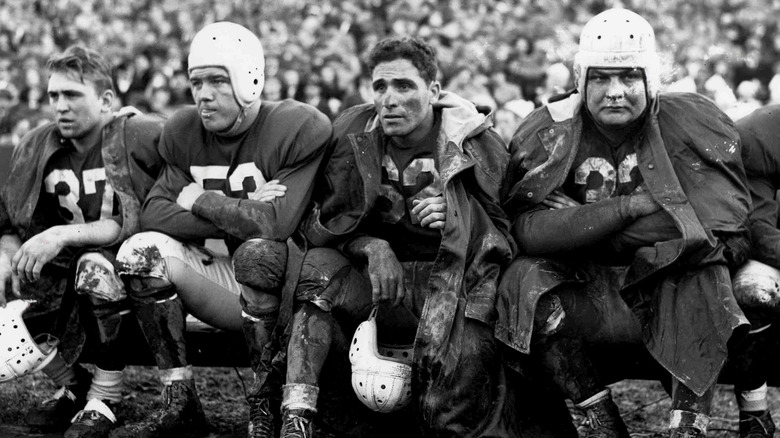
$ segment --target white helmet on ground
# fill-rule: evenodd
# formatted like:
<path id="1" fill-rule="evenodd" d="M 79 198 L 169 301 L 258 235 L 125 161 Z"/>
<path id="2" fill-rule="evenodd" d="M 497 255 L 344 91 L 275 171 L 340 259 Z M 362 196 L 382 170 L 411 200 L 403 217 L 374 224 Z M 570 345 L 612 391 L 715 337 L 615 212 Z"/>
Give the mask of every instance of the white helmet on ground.
<path id="1" fill-rule="evenodd" d="M 626 9 L 616 8 L 607 10 L 593 17 L 583 28 L 580 38 L 579 49 L 574 59 L 574 69 L 576 85 L 580 93 L 584 95 L 588 68 L 635 68 L 643 70 L 646 78 L 648 95 L 654 99 L 660 88 L 660 59 L 656 49 L 655 35 L 652 27 L 643 17 Z"/>
<path id="2" fill-rule="evenodd" d="M 377 328 L 376 319 L 377 307 L 374 307 L 368 319 L 359 325 L 355 333 L 350 347 L 349 356 L 352 367 L 352 387 L 361 402 L 374 411 L 384 413 L 395 411 L 407 405 L 411 398 L 411 367 L 413 351 L 413 346 L 399 346 L 379 345 L 377 341 Z"/>
<path id="3" fill-rule="evenodd" d="M 188 72 L 196 68 L 211 67 L 221 67 L 226 69 L 230 78 L 235 98 L 240 105 L 245 108 L 250 106 L 260 99 L 264 83 L 264 54 L 262 44 L 256 35 L 246 28 L 238 24 L 230 22 L 217 22 L 206 26 L 198 32 L 192 40 L 188 60 Z"/>
<path id="4" fill-rule="evenodd" d="M 53 359 L 57 352 L 56 346 L 58 342 L 55 338 L 47 334 L 38 335 L 34 341 L 22 318 L 22 313 L 29 307 L 29 302 L 22 300 L 15 300 L 7 303 L 4 308 L 0 308 L 0 382 L 6 381 L 39 371 Z"/>

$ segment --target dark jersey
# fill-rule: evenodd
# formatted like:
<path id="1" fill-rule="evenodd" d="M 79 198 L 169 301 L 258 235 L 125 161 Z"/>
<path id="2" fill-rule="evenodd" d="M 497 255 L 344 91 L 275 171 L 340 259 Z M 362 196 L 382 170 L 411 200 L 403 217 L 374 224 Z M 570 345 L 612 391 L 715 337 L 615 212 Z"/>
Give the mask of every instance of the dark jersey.
<path id="1" fill-rule="evenodd" d="M 742 142 L 742 155 L 752 200 L 752 209 L 750 213 L 750 224 L 752 240 L 752 258 L 780 270 L 780 230 L 778 220 L 778 198 L 777 194 L 780 189 L 780 105 L 769 105 L 736 122 Z"/>
<path id="2" fill-rule="evenodd" d="M 611 146 L 593 124 L 585 122 L 583 128 L 582 139 L 579 150 L 563 188 L 566 194 L 582 204 L 588 204 L 597 202 L 613 197 L 631 194 L 642 184 L 643 180 L 637 165 L 637 156 L 635 151 L 636 135 L 630 136 L 622 143 L 616 147 Z"/>
<path id="3" fill-rule="evenodd" d="M 415 145 L 405 148 L 398 146 L 389 139 L 385 141 L 382 163 L 382 176 L 381 193 L 367 222 L 366 233 L 387 241 L 400 261 L 415 260 L 434 261 L 440 245 L 441 234 L 439 230 L 421 226 L 416 216 L 411 214 L 417 200 L 442 195 L 442 187 L 435 153 L 440 124 L 438 115 L 437 120 L 428 136 Z"/>
<path id="4" fill-rule="evenodd" d="M 257 118 L 247 131 L 232 137 L 222 137 L 204 129 L 195 107 L 190 106 L 177 111 L 165 124 L 160 145 L 160 153 L 166 163 L 165 169 L 148 196 L 142 211 L 142 229 L 161 231 L 183 241 L 201 241 L 207 238 L 228 238 L 228 246 L 232 248 L 236 243 L 252 238 L 267 238 L 282 241 L 291 235 L 305 211 L 313 189 L 313 181 L 333 129 L 328 119 L 312 107 L 295 101 L 287 100 L 280 102 L 263 102 Z M 288 188 L 285 195 L 270 202 L 251 201 L 251 194 L 273 178 Z M 175 201 L 183 188 L 194 181 L 208 192 L 200 196 L 190 212 L 179 206 Z"/>
<path id="5" fill-rule="evenodd" d="M 582 141 L 571 170 L 564 185 L 564 193 L 582 204 L 591 204 L 611 198 L 640 192 L 647 190 L 643 185 L 643 178 L 639 169 L 636 150 L 641 139 L 638 133 L 631 135 L 617 146 L 611 146 L 591 121 L 585 121 L 583 125 Z M 599 258 L 606 263 L 624 262 L 629 259 L 618 254 L 631 253 L 640 247 L 651 246 L 657 242 L 679 238 L 680 234 L 671 216 L 662 209 L 653 214 L 637 219 L 611 238 L 610 242 L 598 249 Z M 614 259 L 614 252 L 619 255 Z"/>
<path id="6" fill-rule="evenodd" d="M 98 220 L 111 219 L 121 225 L 121 217 L 120 204 L 111 185 L 106 178 L 106 173 L 99 143 L 83 153 L 79 153 L 71 146 L 56 152 L 46 164 L 41 192 L 35 211 L 51 226 L 57 225 L 90 223 Z"/>

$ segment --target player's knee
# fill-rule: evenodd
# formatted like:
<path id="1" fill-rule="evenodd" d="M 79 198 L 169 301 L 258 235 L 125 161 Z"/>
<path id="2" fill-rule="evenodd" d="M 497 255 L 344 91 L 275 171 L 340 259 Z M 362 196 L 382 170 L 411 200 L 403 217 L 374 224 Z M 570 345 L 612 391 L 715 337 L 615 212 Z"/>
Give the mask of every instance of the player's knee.
<path id="1" fill-rule="evenodd" d="M 174 242 L 171 238 L 163 234 L 155 232 L 145 232 L 136 234 L 127 239 L 121 246 L 116 256 L 117 271 L 120 276 L 130 275 L 137 276 L 149 276 L 161 278 L 165 278 L 165 265 L 164 256 L 172 251 L 166 247 Z"/>
<path id="2" fill-rule="evenodd" d="M 741 267 L 734 276 L 733 283 L 734 295 L 743 311 L 751 318 L 752 323 L 754 319 L 764 321 L 774 319 L 780 312 L 780 271 L 774 268 L 759 262 L 750 260 Z"/>
<path id="3" fill-rule="evenodd" d="M 278 295 L 284 281 L 287 259 L 287 247 L 285 243 L 262 239 L 252 239 L 243 243 L 235 252 L 233 256 L 233 265 L 236 281 L 241 284 L 265 294 Z"/>
<path id="4" fill-rule="evenodd" d="M 178 242 L 166 235 L 155 232 L 146 232 L 133 235 L 124 242 L 117 253 L 117 272 L 124 284 L 127 294 L 136 301 L 154 301 L 169 298 L 175 294 L 175 289 L 169 279 L 167 273 L 165 257 L 177 252 Z"/>
<path id="5" fill-rule="evenodd" d="M 338 307 L 343 300 L 353 300 L 356 294 L 365 293 L 365 285 L 360 282 L 360 277 L 351 275 L 353 271 L 351 263 L 337 250 L 329 248 L 314 248 L 307 253 L 303 264 L 295 298 L 298 302 L 310 302 L 322 310 L 328 312 L 335 306 Z"/>
<path id="6" fill-rule="evenodd" d="M 76 275 L 74 288 L 77 293 L 89 296 L 93 303 L 98 304 L 118 302 L 126 298 L 125 287 L 116 273 L 113 264 L 101 254 L 96 252 L 87 252 L 80 257 L 77 262 Z"/>

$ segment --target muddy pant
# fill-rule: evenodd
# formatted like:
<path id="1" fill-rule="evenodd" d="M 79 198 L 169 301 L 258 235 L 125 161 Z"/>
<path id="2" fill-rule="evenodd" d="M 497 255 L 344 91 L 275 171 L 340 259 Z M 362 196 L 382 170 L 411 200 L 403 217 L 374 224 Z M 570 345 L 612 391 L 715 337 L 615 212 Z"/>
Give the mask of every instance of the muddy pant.
<path id="1" fill-rule="evenodd" d="M 780 291 L 777 286 L 780 282 L 780 271 L 757 261 L 749 260 L 733 275 L 733 290 L 735 298 L 751 324 L 751 329 L 745 339 L 729 351 L 729 366 L 734 371 L 735 391 L 739 392 L 754 390 L 765 384 L 768 378 L 772 354 L 777 347 L 776 330 L 774 326 L 780 315 Z"/>
<path id="2" fill-rule="evenodd" d="M 617 349 L 622 344 L 642 344 L 642 334 L 640 325 L 634 314 L 617 292 L 624 269 L 604 267 L 588 283 L 571 286 L 563 285 L 540 297 L 534 319 L 534 336 L 532 342 L 532 355 L 541 361 L 543 368 L 563 393 L 575 403 L 581 402 L 603 390 L 604 386 L 592 361 L 589 349 L 590 345 L 608 346 L 613 344 Z M 672 409 L 709 414 L 714 385 L 706 390 L 702 396 L 698 396 L 687 387 L 672 379 L 671 385 Z"/>
<path id="3" fill-rule="evenodd" d="M 187 366 L 185 334 L 185 309 L 199 319 L 215 327 L 228 330 L 241 330 L 241 313 L 239 301 L 240 285 L 235 281 L 229 256 L 214 253 L 203 246 L 183 243 L 164 234 L 155 232 L 146 232 L 133 235 L 123 243 L 117 255 L 118 272 L 126 284 L 137 319 L 151 349 L 160 370 L 172 370 L 171 373 L 161 372 L 162 381 L 184 379 L 189 376 L 178 371 Z"/>
<path id="4" fill-rule="evenodd" d="M 277 321 L 280 297 L 287 270 L 297 269 L 299 273 L 295 300 L 311 302 L 324 309 L 331 310 L 333 293 L 324 291 L 331 282 L 334 275 L 338 277 L 346 265 L 338 252 L 330 249 L 316 248 L 307 252 L 298 266 L 288 266 L 288 243 L 271 241 L 264 239 L 251 239 L 242 244 L 234 253 L 233 258 L 236 280 L 244 287 L 241 299 L 244 315 L 244 333 L 248 346 L 251 365 L 255 373 L 255 380 L 249 392 L 249 398 L 262 398 L 281 399 L 281 386 L 285 379 L 285 358 L 279 355 L 271 346 L 271 336 Z"/>
<path id="5" fill-rule="evenodd" d="M 197 318 L 215 327 L 227 330 L 240 330 L 241 326 L 239 297 L 242 289 L 234 278 L 230 255 L 218 254 L 200 245 L 184 243 L 164 234 L 156 232 L 144 232 L 132 236 L 123 243 L 117 255 L 118 274 L 129 284 L 128 292 L 133 299 L 153 302 L 178 296 L 182 301 L 185 309 Z"/>
<path id="6" fill-rule="evenodd" d="M 35 306 L 28 314 L 32 317 L 59 311 L 70 275 L 75 275 L 74 285 L 82 316 L 58 314 L 56 318 L 64 318 L 68 320 L 59 347 L 59 354 L 70 364 L 78 358 L 85 339 L 84 334 L 93 338 L 97 347 L 95 364 L 103 370 L 121 370 L 124 366 L 117 343 L 122 314 L 127 312 L 126 294 L 123 285 L 115 271 L 113 263 L 113 255 L 107 251 L 81 253 L 75 261 L 75 270 L 52 264 L 45 265 L 40 279 L 33 283 L 24 283 L 21 289 L 23 298 L 36 300 Z"/>
<path id="7" fill-rule="evenodd" d="M 456 321 L 451 343 L 458 343 L 458 347 L 450 350 L 459 352 L 459 358 L 450 358 L 458 365 L 453 367 L 438 363 L 427 363 L 418 357 L 414 366 L 417 370 L 412 381 L 412 405 L 425 436 L 513 436 L 501 415 L 507 394 L 503 366 L 497 356 L 497 346 L 490 328 L 480 322 L 469 319 L 461 314 Z M 304 282 L 296 293 L 297 306 L 289 349 L 287 384 L 318 385 L 319 374 L 330 349 L 336 342 L 335 330 L 343 329 L 349 340 L 357 325 L 368 317 L 372 308 L 371 284 L 367 274 L 363 269 L 352 264 L 336 250 L 319 248 L 318 253 L 308 252 L 303 267 L 320 274 L 321 280 L 316 284 Z M 381 306 L 377 319 L 379 344 L 409 345 L 414 341 L 419 320 L 428 292 L 427 286 L 432 266 L 431 262 L 403 262 L 405 297 L 399 307 Z M 285 400 L 284 404 L 307 400 Z"/>

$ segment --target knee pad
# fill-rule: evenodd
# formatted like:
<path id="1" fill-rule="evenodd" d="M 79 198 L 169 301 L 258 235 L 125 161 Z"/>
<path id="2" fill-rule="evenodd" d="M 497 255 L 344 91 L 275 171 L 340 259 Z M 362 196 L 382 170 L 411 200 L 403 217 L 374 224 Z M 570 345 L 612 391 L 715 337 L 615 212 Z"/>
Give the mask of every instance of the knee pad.
<path id="1" fill-rule="evenodd" d="M 169 280 L 164 258 L 166 254 L 172 253 L 176 250 L 167 242 L 175 242 L 168 236 L 155 232 L 144 232 L 132 236 L 123 243 L 117 254 L 117 272 L 126 286 L 127 293 L 134 299 L 139 299 L 150 297 L 157 299 L 164 299 L 173 295 L 173 286 Z"/>
<path id="2" fill-rule="evenodd" d="M 97 305 L 101 304 L 118 302 L 126 298 L 126 294 L 124 285 L 115 271 L 113 264 L 104 256 L 97 252 L 87 252 L 80 257 L 77 262 L 75 286 L 75 290 L 80 294 L 88 295 L 93 303 Z"/>
<path id="3" fill-rule="evenodd" d="M 284 281 L 287 261 L 287 243 L 273 241 L 265 239 L 252 239 L 243 243 L 235 252 L 232 259 L 236 282 L 267 294 L 278 295 Z"/>
<path id="4" fill-rule="evenodd" d="M 780 312 L 780 271 L 767 265 L 750 259 L 738 270 L 733 279 L 733 291 L 738 304 L 748 317 L 754 326 L 765 325 L 775 319 Z"/>
<path id="5" fill-rule="evenodd" d="M 131 275 L 145 277 L 166 278 L 164 262 L 164 256 L 173 250 L 166 247 L 166 243 L 173 241 L 170 237 L 160 233 L 152 232 L 145 232 L 136 234 L 127 239 L 121 246 L 117 254 L 117 271 L 120 276 Z"/>

